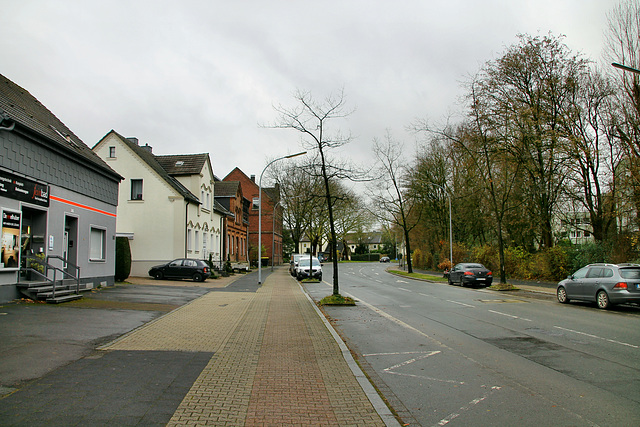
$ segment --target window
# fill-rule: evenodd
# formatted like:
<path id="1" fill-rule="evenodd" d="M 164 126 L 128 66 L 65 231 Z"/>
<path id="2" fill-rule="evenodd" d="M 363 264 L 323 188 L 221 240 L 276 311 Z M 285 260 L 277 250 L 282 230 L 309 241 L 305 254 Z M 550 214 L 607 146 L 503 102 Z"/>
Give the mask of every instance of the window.
<path id="1" fill-rule="evenodd" d="M 197 230 L 195 230 L 195 251 L 198 252 L 199 250 L 199 231 Z"/>
<path id="2" fill-rule="evenodd" d="M 190 229 L 188 229 L 187 234 L 187 250 L 190 251 L 192 250 L 192 230 Z"/>
<path id="3" fill-rule="evenodd" d="M 91 227 L 90 232 L 90 252 L 89 257 L 91 261 L 104 261 L 105 259 L 106 247 L 105 249 L 106 241 L 106 230 L 98 228 Z"/>
<path id="4" fill-rule="evenodd" d="M 252 205 L 252 209 L 256 210 L 259 209 L 260 202 L 260 198 L 258 197 L 254 197 L 253 200 Z"/>
<path id="5" fill-rule="evenodd" d="M 110 146 L 109 149 L 109 158 L 115 158 L 116 156 L 116 147 L 114 146 Z"/>
<path id="6" fill-rule="evenodd" d="M 143 198 L 143 180 L 141 179 L 131 179 L 131 200 L 142 200 Z"/>

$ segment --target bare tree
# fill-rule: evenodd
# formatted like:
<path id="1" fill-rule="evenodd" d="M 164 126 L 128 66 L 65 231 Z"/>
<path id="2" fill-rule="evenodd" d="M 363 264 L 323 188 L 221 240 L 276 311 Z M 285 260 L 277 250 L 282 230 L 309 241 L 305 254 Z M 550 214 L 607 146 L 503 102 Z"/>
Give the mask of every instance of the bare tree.
<path id="1" fill-rule="evenodd" d="M 409 191 L 406 179 L 408 175 L 407 162 L 402 157 L 403 148 L 401 144 L 393 140 L 391 133 L 387 132 L 384 143 L 374 139 L 373 151 L 377 159 L 377 184 L 368 190 L 368 195 L 370 199 L 370 206 L 369 210 L 373 216 L 383 223 L 389 222 L 398 226 L 402 229 L 406 248 L 406 260 L 409 274 L 413 272 L 411 256 L 411 245 L 410 232 L 419 223 L 422 210 L 416 193 Z"/>
<path id="2" fill-rule="evenodd" d="M 347 118 L 353 111 L 346 108 L 346 101 L 343 90 L 336 95 L 329 95 L 321 102 L 316 101 L 309 92 L 297 91 L 294 96 L 298 106 L 292 107 L 287 107 L 280 105 L 275 107 L 278 117 L 272 128 L 292 129 L 301 133 L 303 143 L 306 149 L 315 153 L 314 162 L 317 166 L 317 171 L 309 170 L 311 174 L 320 178 L 324 188 L 324 195 L 329 219 L 330 233 L 330 249 L 333 265 L 333 295 L 339 295 L 338 263 L 336 246 L 337 242 L 333 208 L 334 197 L 331 191 L 331 181 L 345 178 L 354 179 L 357 171 L 330 157 L 330 150 L 344 146 L 352 140 L 351 134 L 343 135 L 338 128 L 332 131 L 331 126 L 335 121 Z"/>
<path id="3" fill-rule="evenodd" d="M 630 195 L 631 201 L 635 209 L 635 216 L 637 222 L 637 214 L 640 210 L 640 75 L 634 73 L 612 69 L 618 99 L 617 106 L 619 110 L 612 125 L 616 133 L 627 153 L 628 189 L 626 193 Z M 605 37 L 605 58 L 611 62 L 620 64 L 640 70 L 640 3 L 636 0 L 628 0 L 620 3 L 608 14 L 608 32 Z"/>

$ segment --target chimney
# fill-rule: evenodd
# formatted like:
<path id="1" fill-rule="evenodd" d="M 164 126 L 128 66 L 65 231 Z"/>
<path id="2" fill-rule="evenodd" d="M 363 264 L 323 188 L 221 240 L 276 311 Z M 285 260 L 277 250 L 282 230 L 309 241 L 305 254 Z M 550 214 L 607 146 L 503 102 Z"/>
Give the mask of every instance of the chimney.
<path id="1" fill-rule="evenodd" d="M 126 139 L 133 143 L 137 145 L 139 145 L 139 141 L 137 137 L 127 137 Z"/>
<path id="2" fill-rule="evenodd" d="M 251 181 L 255 183 L 255 175 L 251 175 L 250 177 Z"/>
<path id="3" fill-rule="evenodd" d="M 149 145 L 145 143 L 145 144 L 142 148 L 146 150 L 150 153 L 152 153 L 152 146 L 149 146 Z"/>

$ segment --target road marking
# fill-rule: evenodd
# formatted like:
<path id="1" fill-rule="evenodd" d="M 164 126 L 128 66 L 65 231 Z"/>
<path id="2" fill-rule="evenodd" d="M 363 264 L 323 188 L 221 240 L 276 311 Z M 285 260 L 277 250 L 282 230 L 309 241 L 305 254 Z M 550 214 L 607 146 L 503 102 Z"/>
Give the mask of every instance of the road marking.
<path id="1" fill-rule="evenodd" d="M 402 280 L 397 280 L 396 283 L 409 283 L 409 282 Z"/>
<path id="2" fill-rule="evenodd" d="M 396 289 L 408 292 L 412 292 L 411 290 L 400 287 L 399 287 Z"/>
<path id="3" fill-rule="evenodd" d="M 565 328 L 558 326 L 554 326 L 554 328 L 586 336 L 591 338 L 603 340 L 608 342 L 617 344 L 630 347 L 635 349 L 640 348 L 639 346 L 628 343 L 618 341 L 601 337 L 595 335 L 582 332 L 570 329 Z"/>
<path id="4" fill-rule="evenodd" d="M 496 391 L 500 390 L 502 388 L 497 386 L 493 386 L 489 391 L 482 396 L 471 401 L 466 405 L 460 408 L 458 413 L 453 413 L 444 418 L 437 423 L 438 426 L 443 426 L 447 424 L 456 418 L 460 416 L 462 412 L 468 411 L 486 399 L 492 394 Z"/>
<path id="5" fill-rule="evenodd" d="M 520 320 L 525 321 L 531 322 L 531 320 L 526 318 L 523 318 L 516 316 L 500 312 L 492 310 L 487 310 L 492 313 L 497 314 L 504 316 L 510 317 L 511 318 Z"/>
<path id="6" fill-rule="evenodd" d="M 445 301 L 449 302 L 472 308 L 475 308 L 475 306 L 464 303 L 451 300 L 447 300 Z"/>

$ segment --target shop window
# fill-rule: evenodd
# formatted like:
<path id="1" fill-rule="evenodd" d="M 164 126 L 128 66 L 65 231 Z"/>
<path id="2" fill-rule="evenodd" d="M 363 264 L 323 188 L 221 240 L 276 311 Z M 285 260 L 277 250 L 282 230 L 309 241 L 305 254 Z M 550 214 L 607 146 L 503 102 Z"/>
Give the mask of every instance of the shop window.
<path id="1" fill-rule="evenodd" d="M 143 200 L 143 180 L 141 179 L 131 179 L 131 200 Z"/>
<path id="2" fill-rule="evenodd" d="M 91 227 L 90 234 L 90 252 L 89 256 L 91 261 L 105 261 L 106 245 L 106 230 L 98 228 Z"/>

